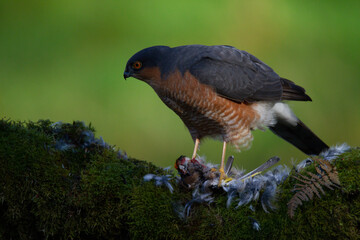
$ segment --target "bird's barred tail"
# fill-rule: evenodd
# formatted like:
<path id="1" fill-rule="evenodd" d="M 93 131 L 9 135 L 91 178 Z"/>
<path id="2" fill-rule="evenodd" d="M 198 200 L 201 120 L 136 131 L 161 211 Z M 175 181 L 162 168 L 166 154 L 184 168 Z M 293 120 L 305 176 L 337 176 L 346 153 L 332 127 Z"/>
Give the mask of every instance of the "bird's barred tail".
<path id="1" fill-rule="evenodd" d="M 269 127 L 271 131 L 280 137 L 289 142 L 308 155 L 319 155 L 323 151 L 329 148 L 326 144 L 309 129 L 304 123 L 299 120 L 296 126 L 290 124 L 280 120 L 273 127 Z"/>

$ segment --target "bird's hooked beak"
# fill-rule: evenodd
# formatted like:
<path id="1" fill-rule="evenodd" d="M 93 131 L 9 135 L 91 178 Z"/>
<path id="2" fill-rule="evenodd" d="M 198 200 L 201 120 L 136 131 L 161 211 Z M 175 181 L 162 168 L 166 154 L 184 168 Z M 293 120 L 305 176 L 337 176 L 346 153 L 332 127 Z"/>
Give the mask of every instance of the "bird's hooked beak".
<path id="1" fill-rule="evenodd" d="M 127 78 L 131 77 L 131 73 L 129 71 L 125 71 L 123 76 L 124 76 L 125 81 L 126 79 Z"/>
<path id="2" fill-rule="evenodd" d="M 124 74 L 123 75 L 125 80 L 130 77 L 132 76 L 133 72 L 131 68 L 127 65 L 126 66 L 124 72 Z"/>

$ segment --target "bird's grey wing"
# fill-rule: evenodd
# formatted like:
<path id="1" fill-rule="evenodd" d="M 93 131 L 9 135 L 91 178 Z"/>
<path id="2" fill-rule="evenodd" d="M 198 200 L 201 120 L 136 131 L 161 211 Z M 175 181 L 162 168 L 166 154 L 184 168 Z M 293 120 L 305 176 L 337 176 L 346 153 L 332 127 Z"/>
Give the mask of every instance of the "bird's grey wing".
<path id="1" fill-rule="evenodd" d="M 265 100 L 280 100 L 282 95 L 282 85 L 279 76 L 268 66 L 254 56 L 248 53 L 229 46 L 211 46 L 207 51 L 203 51 L 197 58 L 189 67 L 189 71 L 193 75 L 202 83 L 213 87 L 216 92 L 222 96 L 237 102 L 251 102 Z"/>

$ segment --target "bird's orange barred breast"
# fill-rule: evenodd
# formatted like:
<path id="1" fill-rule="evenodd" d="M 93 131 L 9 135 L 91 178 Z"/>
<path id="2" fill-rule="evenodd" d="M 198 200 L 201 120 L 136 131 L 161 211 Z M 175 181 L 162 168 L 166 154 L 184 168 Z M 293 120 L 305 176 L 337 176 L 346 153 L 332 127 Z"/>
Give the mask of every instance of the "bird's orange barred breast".
<path id="1" fill-rule="evenodd" d="M 220 96 L 209 86 L 200 83 L 193 75 L 188 72 L 182 73 L 176 71 L 168 75 L 166 79 L 162 79 L 159 69 L 153 68 L 148 70 L 152 77 L 150 81 L 144 80 L 152 86 L 162 101 L 180 117 L 188 128 L 193 139 L 206 137 L 219 138 L 224 141 L 232 143 L 238 149 L 249 147 L 252 139 L 251 131 L 256 125 L 256 120 L 259 119 L 259 115 L 252 105 L 253 104 L 239 103 L 235 102 Z"/>

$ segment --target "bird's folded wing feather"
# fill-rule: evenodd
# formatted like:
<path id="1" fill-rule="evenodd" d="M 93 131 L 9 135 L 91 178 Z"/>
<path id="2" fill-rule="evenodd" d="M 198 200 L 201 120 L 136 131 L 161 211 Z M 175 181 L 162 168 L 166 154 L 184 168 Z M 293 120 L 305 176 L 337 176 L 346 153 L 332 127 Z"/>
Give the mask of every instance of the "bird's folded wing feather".
<path id="1" fill-rule="evenodd" d="M 279 76 L 268 66 L 254 56 L 248 53 L 229 46 L 214 46 L 210 49 L 202 53 L 197 59 L 189 68 L 190 73 L 196 77 L 201 83 L 211 86 L 219 95 L 237 102 L 250 102 L 266 100 L 280 100 L 283 92 L 281 81 Z"/>

